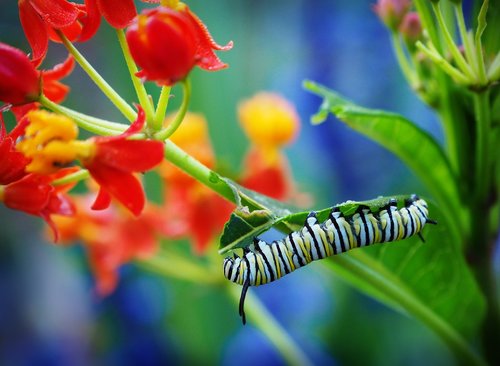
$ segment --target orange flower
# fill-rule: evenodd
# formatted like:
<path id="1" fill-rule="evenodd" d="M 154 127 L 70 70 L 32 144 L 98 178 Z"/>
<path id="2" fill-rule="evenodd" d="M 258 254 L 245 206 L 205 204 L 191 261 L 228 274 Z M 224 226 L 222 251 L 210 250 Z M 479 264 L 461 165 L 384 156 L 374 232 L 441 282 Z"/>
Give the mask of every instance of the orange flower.
<path id="1" fill-rule="evenodd" d="M 136 258 L 144 258 L 153 254 L 157 248 L 157 236 L 159 228 L 157 222 L 157 213 L 152 206 L 146 206 L 145 210 L 141 216 L 137 218 L 113 205 L 107 211 L 94 211 L 88 208 L 93 199 L 90 195 L 75 197 L 75 202 L 78 208 L 77 214 L 73 217 L 54 216 L 54 221 L 61 235 L 62 244 L 68 244 L 76 240 L 82 241 L 87 251 L 89 263 L 96 280 L 96 292 L 102 296 L 108 295 L 115 289 L 119 279 L 118 271 L 120 267 Z"/>

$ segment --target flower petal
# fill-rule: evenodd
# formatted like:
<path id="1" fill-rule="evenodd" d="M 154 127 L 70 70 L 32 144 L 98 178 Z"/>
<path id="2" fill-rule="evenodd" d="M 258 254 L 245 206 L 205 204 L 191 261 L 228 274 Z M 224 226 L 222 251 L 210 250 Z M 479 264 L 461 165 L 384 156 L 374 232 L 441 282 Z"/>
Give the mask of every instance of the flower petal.
<path id="1" fill-rule="evenodd" d="M 159 141 L 143 140 L 116 140 L 98 144 L 94 159 L 99 160 L 99 163 L 104 164 L 119 170 L 131 172 L 143 172 L 151 169 L 157 165 L 163 160 L 164 148 L 163 143 Z"/>
<path id="2" fill-rule="evenodd" d="M 54 189 L 49 183 L 50 179 L 46 177 L 37 176 L 33 174 L 29 174 L 20 180 L 10 184 L 5 187 L 4 198 L 4 204 L 9 208 L 22 211 L 34 215 L 39 215 L 49 202 L 50 196 Z"/>
<path id="3" fill-rule="evenodd" d="M 87 41 L 94 36 L 100 26 L 101 18 L 96 0 L 85 0 L 85 4 L 86 14 L 79 19 L 83 27 L 81 34 L 78 40 L 81 42 Z"/>
<path id="4" fill-rule="evenodd" d="M 109 207 L 111 203 L 111 195 L 107 193 L 107 191 L 102 188 L 100 188 L 98 192 L 97 196 L 94 202 L 91 207 L 92 210 L 103 210 Z"/>
<path id="5" fill-rule="evenodd" d="M 196 31 L 198 40 L 197 43 L 197 48 L 196 55 L 198 59 L 197 64 L 202 69 L 209 71 L 216 71 L 228 67 L 228 64 L 222 62 L 215 53 L 214 50 L 220 50 L 225 51 L 230 50 L 233 46 L 233 42 L 231 41 L 224 46 L 218 45 L 212 37 L 206 26 L 195 14 L 191 12 L 187 6 L 184 6 L 183 12 L 188 15 Z"/>
<path id="6" fill-rule="evenodd" d="M 97 0 L 98 7 L 101 13 L 108 22 L 111 25 L 115 28 L 122 29 L 129 25 L 130 23 L 137 14 L 136 8 L 133 0 Z"/>
<path id="7" fill-rule="evenodd" d="M 74 3 L 69 2 L 66 0 L 29 0 L 33 7 L 46 23 L 52 27 L 57 28 L 63 28 L 69 26 L 75 22 L 79 14 L 79 10 Z"/>
<path id="8" fill-rule="evenodd" d="M 19 3 L 19 17 L 27 39 L 32 49 L 32 62 L 35 67 L 40 65 L 46 54 L 48 47 L 48 34 L 47 25 L 32 6 L 28 0 L 21 0 Z"/>
<path id="9" fill-rule="evenodd" d="M 131 173 L 120 170 L 99 163 L 95 163 L 86 166 L 92 176 L 101 187 L 105 189 L 108 193 L 120 202 L 135 215 L 137 216 L 141 213 L 145 203 L 145 196 L 141 184 Z"/>

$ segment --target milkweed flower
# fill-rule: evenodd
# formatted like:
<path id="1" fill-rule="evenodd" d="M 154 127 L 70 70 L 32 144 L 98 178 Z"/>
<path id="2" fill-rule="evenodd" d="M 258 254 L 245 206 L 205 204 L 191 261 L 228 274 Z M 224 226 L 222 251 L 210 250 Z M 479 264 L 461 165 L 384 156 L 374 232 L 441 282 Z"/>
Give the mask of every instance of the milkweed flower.
<path id="1" fill-rule="evenodd" d="M 232 41 L 225 46 L 218 45 L 212 38 L 206 27 L 189 9 L 185 4 L 180 3 L 175 9 L 161 6 L 157 8 L 144 11 L 136 18 L 127 30 L 126 36 L 132 57 L 141 69 L 136 75 L 144 80 L 156 82 L 160 85 L 172 85 L 185 78 L 194 66 L 198 66 L 205 70 L 214 71 L 228 67 L 217 56 L 213 50 L 228 50 L 232 48 Z"/>
<path id="2" fill-rule="evenodd" d="M 133 173 L 146 171 L 151 169 L 163 160 L 163 143 L 159 141 L 143 140 L 127 140 L 130 136 L 141 131 L 145 121 L 144 111 L 139 107 L 137 120 L 123 133 L 117 136 L 103 137 L 94 137 L 84 141 L 76 140 L 78 133 L 77 127 L 71 119 L 44 111 L 32 111 L 27 114 L 29 125 L 26 130 L 25 138 L 16 147 L 32 160 L 27 167 L 28 171 L 43 174 L 48 174 L 77 160 L 87 169 L 92 177 L 100 185 L 100 191 L 92 207 L 97 210 L 106 209 L 109 205 L 113 196 L 135 215 L 140 215 L 145 203 L 145 196 L 141 184 Z"/>
<path id="3" fill-rule="evenodd" d="M 27 55 L 20 50 L 0 42 L 0 100 L 7 103 L 14 105 L 29 103 L 38 99 L 42 90 L 38 72 L 29 59 Z"/>

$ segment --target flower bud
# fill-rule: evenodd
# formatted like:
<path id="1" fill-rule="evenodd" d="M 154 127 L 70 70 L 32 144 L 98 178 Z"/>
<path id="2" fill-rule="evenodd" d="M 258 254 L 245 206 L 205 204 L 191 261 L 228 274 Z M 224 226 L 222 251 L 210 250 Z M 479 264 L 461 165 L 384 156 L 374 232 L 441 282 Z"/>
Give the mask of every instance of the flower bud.
<path id="1" fill-rule="evenodd" d="M 31 102 L 36 101 L 41 93 L 41 87 L 38 73 L 30 61 L 26 54 L 19 50 L 6 44 L 0 43 L 0 99 L 1 101 L 15 105 L 25 104 Z"/>
<path id="2" fill-rule="evenodd" d="M 171 85 L 184 78 L 196 64 L 196 32 L 190 20 L 184 13 L 163 7 L 159 7 L 140 14 L 128 29 L 126 35 L 131 54 L 135 61 L 142 70 L 136 75 L 142 78 L 154 81 L 161 85 Z"/>
<path id="3" fill-rule="evenodd" d="M 422 38 L 422 27 L 420 19 L 418 13 L 414 12 L 408 12 L 405 16 L 399 28 L 399 30 L 403 38 L 407 45 L 411 50 L 415 50 L 415 43 Z"/>
<path id="4" fill-rule="evenodd" d="M 374 10 L 385 25 L 392 31 L 396 31 L 401 23 L 405 15 L 408 11 L 411 4 L 409 0 L 378 0 L 377 4 L 374 6 Z"/>

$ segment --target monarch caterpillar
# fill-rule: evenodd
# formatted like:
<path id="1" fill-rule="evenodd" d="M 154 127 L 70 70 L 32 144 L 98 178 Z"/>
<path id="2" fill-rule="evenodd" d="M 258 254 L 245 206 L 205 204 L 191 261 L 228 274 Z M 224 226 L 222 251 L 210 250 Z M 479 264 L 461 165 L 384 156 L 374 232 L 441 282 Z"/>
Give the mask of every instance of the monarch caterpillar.
<path id="1" fill-rule="evenodd" d="M 314 211 L 307 216 L 303 228 L 288 235 L 285 238 L 269 243 L 254 237 L 254 242 L 249 247 L 245 248 L 243 256 L 226 257 L 223 264 L 224 274 L 227 279 L 243 286 L 239 306 L 239 313 L 245 325 L 244 301 L 249 286 L 258 286 L 274 281 L 291 272 L 313 261 L 348 251 L 348 250 L 373 244 L 401 240 L 417 234 L 422 238 L 421 232 L 426 223 L 437 224 L 434 220 L 428 219 L 428 208 L 427 203 L 416 195 L 411 195 L 405 202 L 404 207 L 398 209 L 397 200 L 393 198 L 377 212 L 373 212 L 367 205 L 360 205 L 354 214 L 345 217 L 338 206 L 333 207 L 327 219 L 323 223 L 319 222 Z"/>

